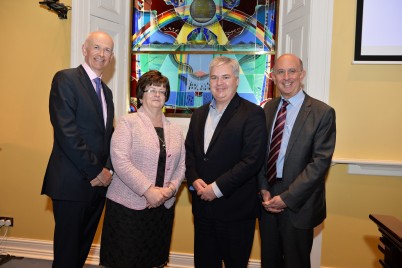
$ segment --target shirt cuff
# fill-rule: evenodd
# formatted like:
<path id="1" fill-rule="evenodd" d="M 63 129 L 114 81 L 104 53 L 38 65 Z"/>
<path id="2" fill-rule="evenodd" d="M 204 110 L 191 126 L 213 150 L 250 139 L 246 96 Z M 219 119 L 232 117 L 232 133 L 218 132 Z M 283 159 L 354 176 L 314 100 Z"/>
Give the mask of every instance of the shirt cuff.
<path id="1" fill-rule="evenodd" d="M 216 183 L 217 182 L 213 182 L 212 184 L 212 188 L 214 192 L 214 193 L 218 199 L 219 198 L 223 196 L 223 195 Z"/>

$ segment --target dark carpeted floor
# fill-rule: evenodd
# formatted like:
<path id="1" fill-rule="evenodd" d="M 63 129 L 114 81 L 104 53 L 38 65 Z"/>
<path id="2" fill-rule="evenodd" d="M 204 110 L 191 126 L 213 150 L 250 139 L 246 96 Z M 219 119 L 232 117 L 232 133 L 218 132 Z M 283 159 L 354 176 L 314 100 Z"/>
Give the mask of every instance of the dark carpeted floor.
<path id="1" fill-rule="evenodd" d="M 1 268 L 51 268 L 52 266 L 52 261 L 46 260 L 33 259 L 29 258 L 18 257 L 7 255 L 0 255 L 0 264 Z M 93 265 L 86 265 L 82 268 L 98 268 L 101 266 Z"/>

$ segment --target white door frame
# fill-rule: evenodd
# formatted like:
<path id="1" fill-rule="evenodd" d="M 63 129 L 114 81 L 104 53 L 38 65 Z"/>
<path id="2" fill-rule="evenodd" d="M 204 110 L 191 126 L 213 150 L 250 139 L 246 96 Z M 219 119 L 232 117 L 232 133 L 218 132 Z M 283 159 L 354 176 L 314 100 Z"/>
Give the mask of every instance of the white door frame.
<path id="1" fill-rule="evenodd" d="M 106 84 L 112 89 L 115 108 L 115 117 L 116 121 L 122 115 L 126 114 L 129 110 L 130 71 L 131 55 L 130 51 L 131 27 L 131 0 L 72 0 L 72 4 L 71 41 L 71 67 L 76 67 L 83 63 L 84 59 L 82 53 L 81 47 L 87 36 L 91 31 L 99 29 L 108 31 L 110 29 L 114 35 L 115 49 L 115 55 L 113 75 L 111 79 Z M 109 12 L 117 18 L 114 22 L 110 18 L 102 18 L 102 13 Z"/>

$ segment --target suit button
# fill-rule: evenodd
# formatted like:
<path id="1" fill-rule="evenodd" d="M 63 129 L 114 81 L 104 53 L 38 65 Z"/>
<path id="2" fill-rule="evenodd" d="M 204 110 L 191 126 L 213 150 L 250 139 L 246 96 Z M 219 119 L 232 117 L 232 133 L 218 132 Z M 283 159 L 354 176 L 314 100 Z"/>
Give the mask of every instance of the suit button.
<path id="1" fill-rule="evenodd" d="M 204 157 L 203 161 L 204 159 L 204 161 L 208 161 L 208 158 Z"/>

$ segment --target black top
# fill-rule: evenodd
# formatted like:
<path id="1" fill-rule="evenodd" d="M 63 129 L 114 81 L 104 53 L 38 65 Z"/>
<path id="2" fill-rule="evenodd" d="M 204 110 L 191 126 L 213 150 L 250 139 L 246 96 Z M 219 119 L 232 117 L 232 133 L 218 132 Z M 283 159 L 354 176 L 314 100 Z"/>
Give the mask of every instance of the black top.
<path id="1" fill-rule="evenodd" d="M 156 132 L 158 136 L 160 145 L 160 152 L 158 162 L 157 172 L 155 186 L 159 187 L 163 187 L 164 181 L 165 170 L 166 162 L 166 147 L 165 143 L 164 136 L 163 128 L 157 127 L 155 127 Z"/>

